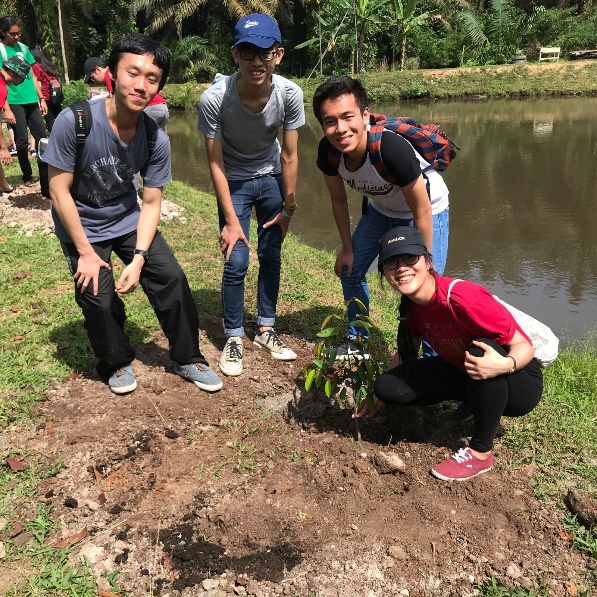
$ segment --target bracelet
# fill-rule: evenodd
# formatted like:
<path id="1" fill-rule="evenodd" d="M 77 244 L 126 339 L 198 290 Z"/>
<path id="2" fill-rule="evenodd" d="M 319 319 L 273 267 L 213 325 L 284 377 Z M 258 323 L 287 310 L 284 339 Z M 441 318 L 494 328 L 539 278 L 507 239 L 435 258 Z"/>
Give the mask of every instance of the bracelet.
<path id="1" fill-rule="evenodd" d="M 293 214 L 291 214 L 287 213 L 285 209 L 283 208 L 281 213 L 286 217 L 290 219 L 292 218 Z"/>
<path id="2" fill-rule="evenodd" d="M 512 359 L 513 363 L 513 368 L 507 373 L 510 374 L 514 373 L 517 369 L 517 363 L 515 358 L 511 355 L 505 355 L 506 357 Z"/>
<path id="3" fill-rule="evenodd" d="M 283 202 L 283 208 L 293 211 L 296 210 L 296 209 L 298 205 L 296 201 L 295 201 L 291 203 L 289 203 Z"/>

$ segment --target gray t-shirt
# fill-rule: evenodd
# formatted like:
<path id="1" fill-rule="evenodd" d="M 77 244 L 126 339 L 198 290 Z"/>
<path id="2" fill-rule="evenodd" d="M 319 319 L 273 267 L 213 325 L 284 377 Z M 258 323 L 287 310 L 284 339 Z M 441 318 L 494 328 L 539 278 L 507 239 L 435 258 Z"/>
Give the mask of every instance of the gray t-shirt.
<path id="1" fill-rule="evenodd" d="M 46 150 L 43 155 L 43 161 L 61 170 L 74 173 L 74 177 L 71 192 L 88 240 L 94 242 L 115 238 L 136 230 L 140 211 L 133 179 L 136 172 L 140 172 L 146 186 L 152 188 L 162 187 L 171 181 L 170 141 L 168 137 L 160 128 L 150 161 L 145 128 L 144 116 L 140 117 L 137 129 L 130 145 L 125 144 L 114 132 L 107 118 L 106 101 L 103 99 L 90 103 L 93 123 L 75 168 L 75 160 L 77 152 L 74 115 L 69 107 L 58 115 Z M 56 213 L 52 210 L 56 234 L 61 241 L 72 242 Z"/>
<path id="2" fill-rule="evenodd" d="M 227 180 L 241 180 L 281 173 L 280 146 L 277 138 L 278 130 L 282 126 L 284 130 L 295 130 L 305 123 L 303 93 L 299 86 L 285 78 L 278 75 L 273 75 L 271 96 L 263 110 L 255 114 L 247 110 L 242 103 L 238 92 L 235 74 L 215 83 L 202 94 L 198 114 L 198 130 L 211 139 L 221 139 Z M 226 97 L 222 111 L 224 92 Z"/>

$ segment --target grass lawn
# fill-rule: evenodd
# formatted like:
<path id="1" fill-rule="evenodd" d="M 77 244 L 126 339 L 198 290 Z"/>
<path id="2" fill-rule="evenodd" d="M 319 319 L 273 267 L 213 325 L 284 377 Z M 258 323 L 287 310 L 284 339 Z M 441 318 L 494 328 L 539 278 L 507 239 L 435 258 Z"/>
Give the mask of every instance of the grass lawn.
<path id="1" fill-rule="evenodd" d="M 45 389 L 81 369 L 89 368 L 92 356 L 72 290 L 72 282 L 57 240 L 53 235 L 26 237 L 16 229 L 0 224 L 0 277 L 3 286 L 0 295 L 0 349 L 2 356 L 0 375 L 0 428 L 3 434 L 35 425 L 30 409 L 38 402 L 45 400 Z M 540 499 L 554 502 L 562 507 L 562 526 L 574 536 L 576 546 L 597 559 L 597 533 L 584 529 L 564 510 L 563 497 L 569 487 L 579 488 L 597 498 L 597 357 L 593 338 L 586 338 L 564 350 L 553 365 L 546 369 L 544 398 L 536 410 L 525 418 L 505 420 L 506 430 L 502 442 L 514 452 L 511 466 L 531 465 L 539 468 L 533 478 L 533 489 Z M 299 338 L 313 340 L 325 318 L 332 312 L 341 313 L 340 284 L 333 274 L 334 255 L 305 246 L 290 234 L 284 244 L 282 280 L 279 304 L 279 327 Z M 200 296 L 200 316 L 219 316 L 221 259 L 217 251 L 217 216 L 214 197 L 175 181 L 167 187 L 166 198 L 186 208 L 187 225 L 175 222 L 162 225 L 162 232 L 175 251 L 188 277 L 193 292 Z M 0 470 L 0 518 L 9 519 L 21 499 L 36 500 L 36 481 L 55 472 L 32 467 L 27 477 L 18 477 L 4 465 Z M 381 329 L 389 352 L 395 350 L 396 309 L 395 294 L 371 279 L 372 318 Z M 148 340 L 158 328 L 158 323 L 143 293 L 138 291 L 125 298 L 133 343 Z M 35 549 L 30 547 L 20 553 L 22 558 L 50 558 L 43 544 L 52 524 L 44 506 L 31 527 L 40 536 Z M 255 313 L 256 266 L 253 262 L 247 285 L 247 312 Z M 68 569 L 65 556 L 53 554 L 50 565 Z M 490 584 L 481 587 L 483 595 L 507 595 Z M 15 165 L 7 169 L 10 182 L 17 182 Z M 56 594 L 41 585 L 37 595 Z M 80 569 L 81 587 L 85 586 L 85 571 Z M 2 452 L 2 461 L 12 454 L 9 449 Z M 93 595 L 85 589 L 76 594 Z M 118 272 L 123 265 L 115 263 Z"/>

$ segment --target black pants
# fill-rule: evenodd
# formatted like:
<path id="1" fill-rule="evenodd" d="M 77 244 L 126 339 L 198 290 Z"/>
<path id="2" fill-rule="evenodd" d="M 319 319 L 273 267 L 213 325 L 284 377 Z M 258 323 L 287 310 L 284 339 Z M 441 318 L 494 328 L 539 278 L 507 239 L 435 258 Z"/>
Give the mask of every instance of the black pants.
<path id="1" fill-rule="evenodd" d="M 472 408 L 475 424 L 475 428 L 470 444 L 471 449 L 481 452 L 491 451 L 501 416 L 519 417 L 529 413 L 539 402 L 542 394 L 543 384 L 542 372 L 539 363 L 534 359 L 525 367 L 511 375 L 507 374 L 484 380 L 473 380 L 463 371 L 449 364 L 438 356 L 417 359 L 414 373 L 409 374 L 403 365 L 389 371 L 377 378 L 375 382 L 375 394 L 382 402 L 412 406 L 426 406 L 449 400 L 468 402 Z M 478 339 L 489 345 L 502 355 L 507 355 L 507 350 L 489 339 Z M 474 356 L 483 356 L 483 350 L 472 344 L 466 349 Z"/>
<path id="2" fill-rule="evenodd" d="M 19 163 L 22 173 L 22 177 L 24 182 L 32 181 L 32 168 L 29 159 L 29 145 L 27 128 L 35 140 L 36 149 L 40 138 L 46 137 L 46 126 L 39 107 L 38 103 L 31 103 L 29 104 L 10 104 L 16 120 L 15 131 L 15 144 Z"/>
<path id="3" fill-rule="evenodd" d="M 198 314 L 186 277 L 169 246 L 158 231 L 149 250 L 149 257 L 141 270 L 140 283 L 151 304 L 169 343 L 171 359 L 180 364 L 200 363 L 207 364 L 199 349 Z M 85 325 L 92 348 L 99 361 L 96 371 L 105 381 L 119 368 L 130 363 L 135 357 L 135 351 L 123 329 L 126 317 L 124 304 L 116 292 L 113 271 L 102 268 L 99 275 L 98 294 L 94 297 L 91 283 L 84 294 L 76 287 L 76 301 L 83 311 Z M 132 261 L 138 235 L 134 232 L 117 238 L 91 244 L 95 251 L 103 260 L 111 264 L 110 257 L 113 251 L 126 265 Z M 61 242 L 62 247 L 72 273 L 76 273 L 79 256 L 74 244 Z"/>
<path id="4" fill-rule="evenodd" d="M 57 116 L 62 110 L 61 104 L 55 104 L 47 100 L 47 106 L 48 110 L 44 118 L 46 125 L 48 134 L 50 134 Z"/>

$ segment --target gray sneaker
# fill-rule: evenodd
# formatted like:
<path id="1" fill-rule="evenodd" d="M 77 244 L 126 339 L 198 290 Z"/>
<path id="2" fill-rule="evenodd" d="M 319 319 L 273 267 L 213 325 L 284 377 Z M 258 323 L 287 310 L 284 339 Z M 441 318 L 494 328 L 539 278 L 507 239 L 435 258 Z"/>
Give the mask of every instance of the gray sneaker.
<path id="1" fill-rule="evenodd" d="M 227 341 L 218 364 L 221 372 L 227 376 L 237 376 L 241 374 L 243 370 L 243 346 L 241 337 L 229 337 Z"/>
<path id="2" fill-rule="evenodd" d="M 274 330 L 270 329 L 255 335 L 254 344 L 268 351 L 273 358 L 284 361 L 290 361 L 294 360 L 298 357 L 295 352 L 285 345 Z"/>
<path id="3" fill-rule="evenodd" d="M 112 392 L 119 395 L 134 391 L 137 386 L 137 384 L 133 370 L 132 364 L 129 364 L 115 371 L 109 379 L 108 384 Z"/>
<path id="4" fill-rule="evenodd" d="M 214 371 L 207 365 L 200 363 L 194 363 L 187 365 L 181 365 L 175 362 L 174 367 L 175 372 L 182 377 L 191 381 L 198 387 L 203 390 L 209 392 L 215 392 L 219 390 L 223 387 L 223 383 Z"/>

